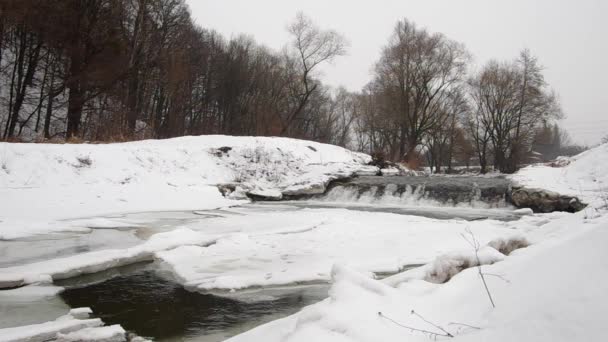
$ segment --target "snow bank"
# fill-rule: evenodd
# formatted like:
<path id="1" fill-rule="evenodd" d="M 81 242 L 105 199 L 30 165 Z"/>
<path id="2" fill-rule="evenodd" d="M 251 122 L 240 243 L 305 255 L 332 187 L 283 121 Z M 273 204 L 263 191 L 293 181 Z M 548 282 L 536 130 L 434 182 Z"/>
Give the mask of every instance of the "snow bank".
<path id="1" fill-rule="evenodd" d="M 553 167 L 546 165 L 535 165 L 524 168 L 511 177 L 519 185 L 529 188 L 538 188 L 556 192 L 565 195 L 575 196 L 588 204 L 597 203 L 601 203 L 608 204 L 608 144 L 604 144 L 567 159 L 570 162 L 564 162 L 565 158 L 561 158 L 560 162 Z"/>
<path id="2" fill-rule="evenodd" d="M 70 145 L 0 143 L 0 239 L 11 239 L 38 233 L 63 230 L 88 231 L 83 226 L 72 226 L 58 220 L 120 212 L 208 209 L 232 205 L 238 202 L 224 198 L 217 188 L 217 184 L 235 184 L 245 192 L 294 194 L 299 191 L 318 192 L 330 179 L 347 176 L 362 169 L 370 157 L 335 146 L 300 140 L 280 138 L 213 136 L 202 136 L 101 145 L 87 144 Z"/>
<path id="3" fill-rule="evenodd" d="M 447 269 L 449 275 L 453 260 L 462 259 L 465 254 L 441 258 L 425 266 L 379 281 L 342 266 L 334 268 L 329 299 L 306 308 L 294 315 L 262 326 L 231 339 L 230 342 L 269 341 L 359 341 L 429 341 L 448 332 L 455 336 L 453 341 L 535 341 L 539 342 L 594 341 L 606 335 L 605 313 L 608 309 L 608 298 L 605 292 L 605 285 L 608 278 L 608 249 L 604 248 L 608 241 L 608 215 L 604 209 L 598 216 L 585 218 L 585 213 L 537 215 L 524 217 L 517 225 L 535 222 L 535 226 L 521 229 L 533 244 L 506 257 L 490 247 L 481 248 L 482 263 L 492 263 L 483 267 L 488 287 L 496 304 L 496 308 L 492 307 L 476 268 L 464 269 L 442 285 L 423 280 L 429 275 L 429 270 Z M 498 246 L 504 243 L 492 242 Z"/>
<path id="4" fill-rule="evenodd" d="M 453 252 L 437 257 L 434 261 L 423 266 L 406 271 L 384 279 L 383 282 L 397 288 L 402 284 L 415 280 L 422 280 L 430 283 L 441 284 L 448 282 L 456 275 L 465 270 L 474 267 L 488 265 L 504 260 L 505 256 L 494 248 L 490 246 L 485 246 L 479 250 L 476 255 L 475 250 L 462 250 L 457 252 Z"/>

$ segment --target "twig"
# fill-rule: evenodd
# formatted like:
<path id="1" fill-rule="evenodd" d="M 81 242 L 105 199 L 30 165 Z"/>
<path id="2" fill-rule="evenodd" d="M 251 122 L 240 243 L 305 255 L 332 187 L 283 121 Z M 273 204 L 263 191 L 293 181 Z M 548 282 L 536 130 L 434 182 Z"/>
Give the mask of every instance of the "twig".
<path id="1" fill-rule="evenodd" d="M 604 205 L 607 209 L 608 207 L 608 191 L 604 190 L 601 185 L 599 181 L 594 176 L 594 182 L 598 183 L 598 186 L 600 194 L 600 200 L 601 198 L 604 202 Z M 580 181 L 579 183 L 579 188 L 580 186 Z"/>
<path id="2" fill-rule="evenodd" d="M 447 325 L 456 325 L 463 326 L 478 330 L 481 330 L 481 328 L 476 326 L 468 325 L 468 324 L 453 322 L 451 322 Z"/>
<path id="3" fill-rule="evenodd" d="M 496 274 L 488 273 L 483 272 L 485 276 L 490 276 L 498 278 L 504 281 L 505 282 L 510 284 L 512 282 L 504 277 L 504 276 Z"/>
<path id="4" fill-rule="evenodd" d="M 444 334 L 416 328 L 404 325 L 382 314 L 384 313 L 381 312 L 377 312 L 380 317 L 385 319 L 399 326 L 407 329 L 413 332 L 419 332 L 424 334 L 428 334 L 431 338 L 432 337 L 436 338 L 437 336 L 448 337 L 452 338 L 454 336 L 450 334 Z"/>
<path id="5" fill-rule="evenodd" d="M 481 265 L 481 261 L 478 253 L 480 248 L 480 244 L 468 226 L 465 230 L 470 236 L 470 241 L 465 234 L 460 234 L 474 250 L 476 259 L 478 265 L 477 267 L 479 276 L 480 276 L 488 297 L 490 301 L 493 308 L 496 307 L 490 291 L 487 285 Z"/>
<path id="6" fill-rule="evenodd" d="M 440 326 L 433 323 L 425 319 L 424 317 L 412 310 L 411 313 L 412 314 L 418 317 L 427 323 L 444 332 L 448 337 L 453 337 L 453 335 L 444 329 Z"/>

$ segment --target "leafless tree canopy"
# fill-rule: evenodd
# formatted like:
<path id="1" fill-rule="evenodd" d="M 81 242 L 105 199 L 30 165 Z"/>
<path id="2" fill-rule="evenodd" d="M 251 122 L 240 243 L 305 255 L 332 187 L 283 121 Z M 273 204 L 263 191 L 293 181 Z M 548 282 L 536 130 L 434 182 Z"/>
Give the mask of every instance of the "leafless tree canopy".
<path id="1" fill-rule="evenodd" d="M 286 28 L 291 38 L 282 51 L 272 51 L 245 35 L 227 39 L 212 30 L 195 26 L 184 0 L 1 0 L 0 5 L 0 138 L 8 140 L 41 141 L 49 139 L 71 139 L 109 141 L 205 134 L 257 135 L 282 135 L 341 145 L 368 153 L 382 153 L 389 159 L 408 162 L 412 167 L 424 162 L 439 172 L 443 166 L 450 172 L 455 162 L 460 165 L 479 164 L 484 172 L 492 166 L 504 172 L 513 172 L 535 149 L 556 150 L 554 143 L 547 145 L 547 136 L 561 112 L 557 97 L 547 86 L 538 60 L 527 49 L 514 61 L 490 61 L 477 72 L 469 73 L 469 54 L 463 45 L 444 36 L 421 28 L 404 18 L 397 23 L 373 70 L 372 80 L 359 92 L 330 88 L 321 82 L 320 65 L 334 62 L 347 52 L 348 42 L 340 33 L 319 27 L 301 12 Z"/>
<path id="2" fill-rule="evenodd" d="M 321 83 L 316 72 L 319 65 L 346 53 L 345 39 L 335 32 L 320 29 L 308 18 L 300 13 L 289 27 L 294 42 L 283 52 L 273 52 L 246 36 L 240 36 L 227 40 L 215 32 L 197 27 L 192 21 L 188 8 L 182 0 L 4 0 L 0 4 L 1 15 L 0 26 L 0 107 L 0 134 L 6 139 L 78 138 L 89 140 L 111 140 L 172 137 L 189 134 L 287 135 L 335 143 L 333 134 L 327 132 L 328 124 L 336 125 L 339 107 L 331 91 Z"/>

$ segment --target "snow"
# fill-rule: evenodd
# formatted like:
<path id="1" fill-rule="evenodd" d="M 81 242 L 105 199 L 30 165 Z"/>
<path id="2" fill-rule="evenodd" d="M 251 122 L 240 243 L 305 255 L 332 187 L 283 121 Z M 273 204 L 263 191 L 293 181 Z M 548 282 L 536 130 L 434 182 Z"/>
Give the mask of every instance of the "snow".
<path id="1" fill-rule="evenodd" d="M 185 228 L 168 232 L 156 234 L 143 244 L 128 249 L 104 250 L 79 254 L 68 257 L 54 259 L 0 269 L 0 288 L 12 287 L 24 284 L 49 283 L 53 280 L 69 278 L 82 274 L 94 273 L 108 269 L 153 259 L 154 253 L 184 245 L 206 245 L 214 242 L 216 238 Z"/>
<path id="2" fill-rule="evenodd" d="M 236 183 L 243 191 L 277 195 L 284 191 L 291 193 L 328 183 L 333 178 L 349 176 L 358 171 L 364 172 L 371 167 L 364 165 L 371 157 L 335 146 L 300 140 L 281 138 L 211 136 L 201 136 L 161 140 L 154 140 L 115 144 L 30 144 L 0 143 L 0 239 L 11 239 L 55 231 L 90 232 L 86 225 L 61 221 L 67 219 L 97 216 L 113 213 L 148 211 L 209 209 L 235 205 L 243 202 L 224 198 L 216 187 L 220 184 Z M 231 196 L 238 199 L 243 196 Z"/>
<path id="3" fill-rule="evenodd" d="M 13 289 L 0 291 L 0 299 L 2 302 L 18 300 L 24 299 L 31 300 L 35 298 L 39 298 L 52 297 L 60 293 L 64 290 L 63 287 L 48 285 L 37 286 L 33 285 L 29 285 Z"/>
<path id="4" fill-rule="evenodd" d="M 335 263 L 346 263 L 361 271 L 382 274 L 397 273 L 405 267 L 425 263 L 447 251 L 466 248 L 467 244 L 460 234 L 468 227 L 484 242 L 517 235 L 514 229 L 534 229 L 539 218 L 531 216 L 529 221 L 506 222 L 489 220 L 469 222 L 462 220 L 439 220 L 415 216 L 341 209 L 304 209 L 288 205 L 234 208 L 216 212 L 199 212 L 195 221 L 189 216 L 172 213 L 183 220 L 169 220 L 170 213 L 158 213 L 168 219 L 168 232 L 151 228 L 137 228 L 138 235 L 143 236 L 151 229 L 149 239 L 132 247 L 117 249 L 105 249 L 0 268 L 0 287 L 11 287 L 26 284 L 42 284 L 83 274 L 93 273 L 146 260 L 161 260 L 179 281 L 188 287 L 200 290 L 229 290 L 263 286 L 278 286 L 298 283 L 329 282 L 331 266 Z M 148 225 L 141 214 L 104 219 L 103 224 Z M 147 219 L 154 220 L 157 215 L 151 215 Z"/>
<path id="5" fill-rule="evenodd" d="M 71 309 L 67 315 L 64 315 L 52 321 L 24 326 L 0 329 L 0 342 L 14 342 L 56 341 L 63 342 L 86 341 L 109 342 L 121 342 L 127 340 L 127 335 L 125 330 L 119 325 L 103 326 L 104 323 L 99 318 L 89 319 L 89 315 L 93 313 L 91 308 L 79 308 Z M 146 341 L 141 338 L 134 335 L 133 341 L 137 340 Z"/>
<path id="6" fill-rule="evenodd" d="M 91 308 L 85 307 L 81 308 L 75 308 L 70 310 L 69 313 L 72 317 L 79 319 L 83 319 L 87 318 L 93 313 Z"/>
<path id="7" fill-rule="evenodd" d="M 232 219 L 218 218 L 205 221 L 204 227 L 213 227 L 213 231 L 205 228 L 208 233 L 226 232 L 209 247 L 185 246 L 157 253 L 157 258 L 165 262 L 178 280 L 188 288 L 202 291 L 217 290 L 235 290 L 253 287 L 308 283 L 328 282 L 331 278 L 331 268 L 335 263 L 346 264 L 359 271 L 370 273 L 387 274 L 399 272 L 405 267 L 425 263 L 450 250 L 467 248 L 467 242 L 460 236 L 467 228 L 472 230 L 480 240 L 486 243 L 499 237 L 504 238 L 517 235 L 513 228 L 513 223 L 494 221 L 435 220 L 421 217 L 383 213 L 372 213 L 338 209 L 304 209 L 293 211 L 248 213 L 244 227 L 242 218 Z M 521 229 L 535 226 L 518 222 Z M 195 225 L 189 229 L 198 229 Z"/>
<path id="8" fill-rule="evenodd" d="M 606 333 L 604 317 L 608 304 L 605 293 L 605 281 L 608 276 L 608 252 L 603 246 L 608 240 L 608 220 L 606 216 L 584 224 L 578 214 L 555 220 L 535 232 L 534 236 L 545 239 L 548 232 L 557 229 L 559 236 L 518 251 L 491 266 L 483 266 L 483 272 L 498 276 L 485 276 L 497 308 L 492 308 L 475 268 L 466 269 L 444 284 L 434 284 L 421 279 L 427 272 L 428 265 L 419 270 L 411 270 L 383 281 L 374 280 L 350 268 L 334 267 L 330 299 L 306 308 L 297 314 L 268 324 L 236 337 L 229 341 L 304 341 L 308 340 L 341 341 L 428 341 L 429 335 L 406 329 L 378 315 L 379 312 L 402 325 L 442 333 L 438 329 L 424 321 L 411 310 L 456 335 L 455 340 L 470 341 L 593 341 Z M 405 273 L 418 274 L 405 279 Z M 577 224 L 576 229 L 570 229 L 572 224 Z M 452 324 L 454 322 L 476 327 Z M 430 265 L 437 265 L 439 259 Z"/>
<path id="9" fill-rule="evenodd" d="M 531 188 L 538 188 L 556 192 L 565 195 L 569 195 L 579 197 L 584 203 L 594 203 L 598 202 L 608 206 L 608 143 L 606 143 L 575 156 L 567 159 L 569 163 L 563 162 L 566 158 L 562 157 L 559 164 L 566 165 L 561 167 L 553 167 L 546 165 L 535 165 L 524 168 L 511 177 L 519 185 Z"/>
<path id="10" fill-rule="evenodd" d="M 569 165 L 561 169 L 537 166 L 522 170 L 513 177 L 528 187 L 543 187 L 566 194 L 580 187 L 579 193 L 591 206 L 578 213 L 526 214 L 518 221 L 505 224 L 514 229 L 514 234 L 489 241 L 480 239 L 476 230 L 472 231 L 481 246 L 477 255 L 472 247 L 457 250 L 451 249 L 423 266 L 405 271 L 382 280 L 376 280 L 359 268 L 341 264 L 333 267 L 329 299 L 305 308 L 296 314 L 264 325 L 228 340 L 232 342 L 265 341 L 410 341 L 447 340 L 447 334 L 454 335 L 453 341 L 526 341 L 544 342 L 565 341 L 600 341 L 608 333 L 605 320 L 608 303 L 605 284 L 608 277 L 608 250 L 604 247 L 608 242 L 608 208 L 603 201 L 599 190 L 608 178 L 608 144 L 573 158 Z M 480 269 L 496 307 L 492 305 L 479 274 Z M 444 236 L 437 236 L 437 241 L 444 241 Z M 477 267 L 477 256 L 483 266 Z"/>
<path id="11" fill-rule="evenodd" d="M 579 213 L 532 214 L 528 209 L 515 212 L 519 220 L 507 222 L 494 220 L 441 220 L 384 212 L 369 212 L 336 208 L 305 208 L 291 204 L 231 207 L 245 202 L 222 197 L 216 185 L 235 184 L 231 198 L 242 198 L 246 193 L 278 198 L 301 193 L 318 193 L 332 179 L 370 170 L 363 166 L 368 157 L 332 146 L 280 138 L 242 138 L 214 136 L 106 145 L 50 145 L 0 144 L 0 238 L 18 246 L 4 252 L 10 256 L 36 242 L 27 238 L 56 236 L 60 245 L 66 237 L 80 234 L 101 240 L 88 251 L 64 254 L 58 250 L 24 252 L 27 258 L 9 260 L 0 271 L 0 287 L 26 286 L 0 292 L 0 311 L 11 314 L 12 303 L 39 298 L 55 298 L 64 289 L 51 285 L 51 281 L 146 260 L 155 260 L 188 289 L 221 293 L 259 287 L 269 288 L 297 284 L 331 283 L 329 299 L 235 337 L 230 341 L 427 341 L 447 331 L 461 341 L 597 341 L 608 332 L 604 317 L 608 307 L 605 286 L 608 274 L 608 208 L 605 188 L 608 183 L 608 145 L 603 145 L 571 159 L 564 167 L 532 166 L 512 176 L 519 184 L 578 196 L 591 205 Z M 26 326 L 0 329 L 0 341 L 60 339 L 66 341 L 91 340 L 106 341 L 125 340 L 125 333 L 120 326 L 103 327 L 101 320 L 88 318 L 91 309 L 80 308 L 54 321 Z M 469 231 L 480 244 L 477 252 L 465 240 Z M 496 307 L 492 305 L 479 274 L 481 270 Z M 93 235 L 109 228 L 116 231 L 108 235 Z M 192 210 L 169 214 L 168 210 Z M 166 211 L 152 214 L 138 211 Z"/>
<path id="12" fill-rule="evenodd" d="M 53 321 L 25 326 L 19 327 L 0 329 L 0 341 L 5 342 L 32 341 L 47 341 L 53 339 L 62 334 L 67 334 L 89 328 L 99 327 L 103 325 L 103 323 L 99 318 L 91 319 L 79 319 L 69 314 L 68 315 L 62 316 Z"/>
<path id="13" fill-rule="evenodd" d="M 57 335 L 57 341 L 62 342 L 90 341 L 111 342 L 119 342 L 126 341 L 126 331 L 119 325 L 112 325 L 110 326 L 87 328 L 77 331 L 65 334 L 59 333 Z"/>

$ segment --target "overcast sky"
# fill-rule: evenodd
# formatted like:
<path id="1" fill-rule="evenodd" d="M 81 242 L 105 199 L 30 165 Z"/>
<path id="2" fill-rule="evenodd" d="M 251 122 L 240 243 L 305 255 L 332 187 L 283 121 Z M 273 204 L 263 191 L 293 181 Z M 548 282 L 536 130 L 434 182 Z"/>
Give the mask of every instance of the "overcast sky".
<path id="1" fill-rule="evenodd" d="M 349 56 L 338 58 L 333 65 L 324 69 L 323 81 L 334 86 L 342 85 L 351 90 L 358 90 L 370 80 L 370 71 L 397 20 L 404 17 L 433 32 L 442 32 L 450 38 L 464 43 L 474 57 L 474 64 L 479 65 L 492 58 L 507 60 L 515 58 L 521 49 L 528 48 L 538 57 L 545 70 L 546 79 L 559 94 L 567 117 L 562 123 L 577 143 L 595 144 L 608 133 L 608 96 L 606 92 L 608 77 L 608 1 L 602 0 L 364 0 L 187 0 L 197 23 L 206 28 L 212 28 L 228 37 L 245 33 L 271 48 L 279 49 L 288 43 L 289 38 L 285 28 L 300 10 L 313 19 L 319 26 L 339 31 L 350 40 Z"/>

